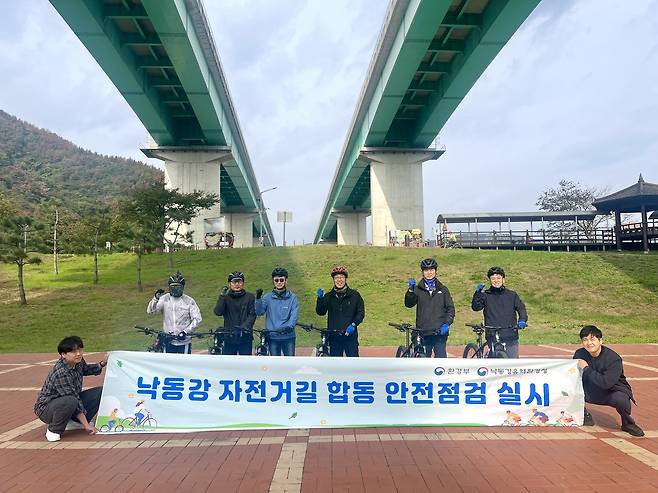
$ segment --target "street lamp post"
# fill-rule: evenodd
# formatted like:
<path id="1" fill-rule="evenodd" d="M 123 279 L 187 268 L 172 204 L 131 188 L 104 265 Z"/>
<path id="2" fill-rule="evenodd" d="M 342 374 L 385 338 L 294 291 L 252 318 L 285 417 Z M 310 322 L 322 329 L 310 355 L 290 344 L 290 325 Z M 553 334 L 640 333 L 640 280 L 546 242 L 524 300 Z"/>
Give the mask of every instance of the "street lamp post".
<path id="1" fill-rule="evenodd" d="M 259 237 L 261 246 L 264 246 L 263 227 L 263 216 L 262 195 L 265 193 L 279 188 L 275 186 L 259 192 L 258 197 L 259 220 L 260 226 L 260 233 Z"/>

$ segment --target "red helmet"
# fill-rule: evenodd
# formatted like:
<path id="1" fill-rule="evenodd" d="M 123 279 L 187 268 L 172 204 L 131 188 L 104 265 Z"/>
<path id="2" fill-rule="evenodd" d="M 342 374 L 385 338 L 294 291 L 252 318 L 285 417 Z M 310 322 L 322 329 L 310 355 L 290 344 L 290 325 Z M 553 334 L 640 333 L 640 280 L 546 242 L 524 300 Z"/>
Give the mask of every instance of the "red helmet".
<path id="1" fill-rule="evenodd" d="M 331 274 L 332 278 L 336 275 L 341 274 L 345 276 L 346 278 L 348 277 L 348 273 L 347 268 L 341 265 L 337 265 L 339 266 L 336 266 L 332 269 Z"/>

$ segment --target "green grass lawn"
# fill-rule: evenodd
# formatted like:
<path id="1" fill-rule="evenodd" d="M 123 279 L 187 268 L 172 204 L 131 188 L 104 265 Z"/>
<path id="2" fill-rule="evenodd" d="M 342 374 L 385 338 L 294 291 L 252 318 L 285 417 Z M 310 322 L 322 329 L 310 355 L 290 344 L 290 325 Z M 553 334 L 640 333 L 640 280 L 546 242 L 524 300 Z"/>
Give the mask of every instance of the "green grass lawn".
<path id="1" fill-rule="evenodd" d="M 506 285 L 520 294 L 528 309 L 530 327 L 522 333 L 522 343 L 576 343 L 579 328 L 586 323 L 601 327 L 609 343 L 658 342 L 658 255 L 637 253 L 568 253 L 419 249 L 398 249 L 367 247 L 304 246 L 300 247 L 176 252 L 176 266 L 187 278 L 186 293 L 195 298 L 205 319 L 199 330 L 207 331 L 222 323 L 211 310 L 230 270 L 245 271 L 247 291 L 271 287 L 271 269 L 277 265 L 284 265 L 290 272 L 289 286 L 300 298 L 302 322 L 322 324 L 322 319 L 314 314 L 316 287 L 331 288 L 330 268 L 336 263 L 345 264 L 350 272 L 349 285 L 361 292 L 366 304 L 366 319 L 359 329 L 361 345 L 396 345 L 402 340 L 402 335 L 386 325 L 388 321 L 414 321 L 415 311 L 404 307 L 403 298 L 409 276 L 419 278 L 418 260 L 434 255 L 439 263 L 439 278 L 451 291 L 458 312 L 448 343 L 465 343 L 473 337 L 464 323 L 481 321 L 481 314 L 470 311 L 470 303 L 475 284 L 485 281 L 486 270 L 497 263 L 507 271 Z M 77 334 L 85 340 L 87 350 L 143 348 L 147 341 L 131 327 L 138 323 L 160 328 L 161 316 L 146 316 L 146 306 L 155 288 L 165 288 L 169 270 L 165 254 L 154 254 L 144 257 L 143 272 L 144 292 L 136 289 L 136 256 L 128 254 L 113 254 L 100 257 L 100 284 L 92 285 L 92 257 L 73 256 L 60 259 L 60 275 L 53 275 L 52 257 L 44 257 L 44 264 L 26 267 L 25 283 L 29 305 L 19 306 L 16 285 L 16 268 L 12 265 L 0 264 L 0 287 L 4 297 L 0 302 L 1 352 L 55 352 L 56 345 L 64 335 Z M 298 346 L 315 345 L 317 336 L 298 333 Z M 260 317 L 255 326 L 264 325 Z"/>

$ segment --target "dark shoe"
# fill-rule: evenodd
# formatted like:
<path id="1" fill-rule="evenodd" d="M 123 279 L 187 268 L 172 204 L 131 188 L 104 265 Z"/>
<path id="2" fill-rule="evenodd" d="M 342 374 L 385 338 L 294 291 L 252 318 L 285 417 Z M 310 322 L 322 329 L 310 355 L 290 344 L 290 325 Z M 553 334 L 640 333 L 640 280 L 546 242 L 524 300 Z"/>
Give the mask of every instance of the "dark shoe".
<path id="1" fill-rule="evenodd" d="M 594 426 L 594 420 L 591 414 L 588 410 L 585 409 L 584 413 L 583 426 Z"/>
<path id="2" fill-rule="evenodd" d="M 645 435 L 643 431 L 638 425 L 628 423 L 630 424 L 626 424 L 622 425 L 621 429 L 626 432 L 633 436 L 637 437 L 641 437 Z"/>

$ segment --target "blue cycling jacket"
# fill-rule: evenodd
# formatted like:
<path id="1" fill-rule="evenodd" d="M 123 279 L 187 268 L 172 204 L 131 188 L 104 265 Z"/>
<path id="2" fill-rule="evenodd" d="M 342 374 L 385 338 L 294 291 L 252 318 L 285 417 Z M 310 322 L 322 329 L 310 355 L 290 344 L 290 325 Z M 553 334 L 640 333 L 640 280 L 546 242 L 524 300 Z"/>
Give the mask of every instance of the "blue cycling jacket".
<path id="1" fill-rule="evenodd" d="M 299 314 L 299 303 L 295 294 L 288 290 L 283 293 L 279 294 L 274 291 L 267 293 L 260 299 L 256 300 L 255 309 L 258 316 L 266 314 L 266 329 L 269 333 L 271 340 L 287 340 L 295 338 L 295 326 L 298 320 Z"/>

